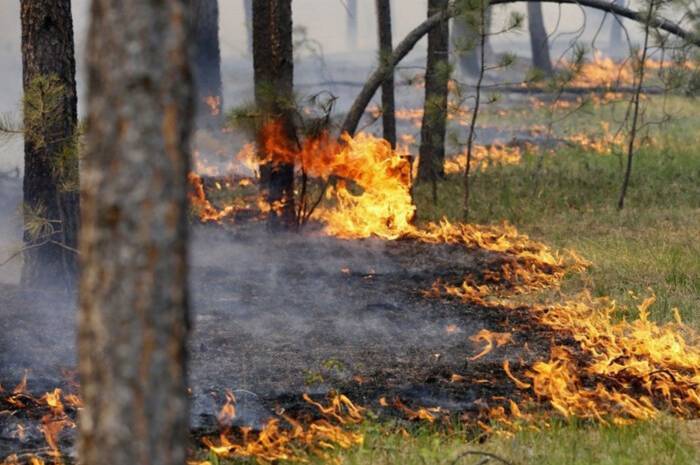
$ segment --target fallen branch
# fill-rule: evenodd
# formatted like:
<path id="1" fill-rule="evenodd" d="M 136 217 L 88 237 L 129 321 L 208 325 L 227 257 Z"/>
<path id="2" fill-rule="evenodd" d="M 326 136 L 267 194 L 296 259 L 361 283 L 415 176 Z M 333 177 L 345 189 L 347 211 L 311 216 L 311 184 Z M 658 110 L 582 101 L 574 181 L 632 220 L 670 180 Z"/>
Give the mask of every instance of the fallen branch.
<path id="1" fill-rule="evenodd" d="M 450 465 L 455 465 L 463 458 L 467 456 L 482 456 L 499 462 L 505 465 L 515 465 L 510 462 L 495 454 L 487 452 L 471 450 L 468 450 L 463 452 L 451 461 Z"/>

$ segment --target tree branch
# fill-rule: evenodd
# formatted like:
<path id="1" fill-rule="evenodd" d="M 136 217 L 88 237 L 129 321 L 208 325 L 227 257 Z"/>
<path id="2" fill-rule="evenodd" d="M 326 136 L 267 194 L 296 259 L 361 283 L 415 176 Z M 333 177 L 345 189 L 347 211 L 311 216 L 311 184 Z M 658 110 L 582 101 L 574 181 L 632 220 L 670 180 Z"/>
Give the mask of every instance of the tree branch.
<path id="1" fill-rule="evenodd" d="M 410 32 L 396 47 L 390 57 L 379 65 L 371 75 L 356 98 L 341 127 L 341 133 L 347 133 L 353 135 L 357 129 L 360 120 L 367 106 L 386 77 L 391 74 L 396 66 L 414 47 L 421 38 L 443 21 L 458 14 L 458 9 L 453 2 L 447 9 L 430 17 Z M 604 11 L 645 24 L 647 19 L 645 14 L 602 0 L 535 0 L 540 2 L 577 5 Z M 685 40 L 691 44 L 700 47 L 700 37 L 693 33 L 682 28 L 677 24 L 661 17 L 652 17 L 649 21 L 649 26 L 664 30 Z M 495 5 L 513 3 L 526 0 L 491 0 L 489 5 Z"/>

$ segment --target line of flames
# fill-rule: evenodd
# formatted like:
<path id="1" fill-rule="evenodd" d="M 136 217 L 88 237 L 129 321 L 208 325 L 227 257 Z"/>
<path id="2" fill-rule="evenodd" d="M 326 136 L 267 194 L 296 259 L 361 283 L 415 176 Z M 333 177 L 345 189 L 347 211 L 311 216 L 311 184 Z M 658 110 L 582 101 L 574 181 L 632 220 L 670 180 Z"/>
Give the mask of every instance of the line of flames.
<path id="1" fill-rule="evenodd" d="M 466 276 L 460 286 L 438 282 L 425 294 L 436 297 L 454 297 L 484 306 L 515 307 L 519 305 L 517 296 L 558 287 L 567 273 L 583 271 L 589 264 L 573 252 L 558 254 L 544 245 L 521 234 L 512 225 L 486 226 L 452 223 L 446 220 L 420 228 L 411 223 L 415 213 L 410 194 L 409 162 L 384 141 L 365 134 L 352 138 L 346 136 L 340 144 L 327 136 L 304 141 L 299 149 L 291 150 L 281 137 L 279 128 L 273 125 L 267 128 L 265 148 L 271 160 L 298 164 L 310 176 L 326 179 L 336 178 L 336 182 L 327 193 L 329 204 L 320 209 L 318 217 L 324 224 L 326 234 L 348 239 L 376 236 L 387 240 L 408 239 L 437 244 L 444 243 L 461 245 L 467 249 L 480 249 L 501 254 L 504 260 L 499 269 L 484 272 L 481 277 Z M 545 399 L 562 415 L 622 423 L 656 417 L 662 404 L 678 415 L 688 416 L 700 413 L 700 353 L 696 335 L 679 321 L 672 324 L 660 325 L 648 319 L 648 307 L 654 302 L 650 299 L 640 305 L 638 318 L 633 321 L 617 320 L 618 309 L 614 303 L 582 294 L 575 300 L 543 305 L 531 305 L 531 310 L 541 323 L 560 333 L 571 335 L 584 355 L 574 354 L 565 346 L 553 346 L 549 361 L 537 362 L 523 374 L 530 380 L 517 385 L 540 399 Z M 474 357 L 482 357 L 496 345 L 508 343 L 507 335 L 476 335 L 474 340 L 486 342 L 485 349 Z M 507 369 L 507 375 L 516 382 L 517 378 Z"/>
<path id="2" fill-rule="evenodd" d="M 347 449 L 363 443 L 364 437 L 361 432 L 354 431 L 349 427 L 363 422 L 363 409 L 355 405 L 343 394 L 335 394 L 330 397 L 328 405 L 324 405 L 312 399 L 304 393 L 303 398 L 322 417 L 305 425 L 287 415 L 279 414 L 277 418 L 270 419 L 260 431 L 254 432 L 248 427 L 233 428 L 229 426 L 235 417 L 235 396 L 229 392 L 225 403 L 218 416 L 219 422 L 223 429 L 218 437 L 204 438 L 203 442 L 210 452 L 221 458 L 255 458 L 258 462 L 269 463 L 281 460 L 303 462 L 309 453 L 325 460 L 332 459 L 330 452 L 339 449 Z M 203 461 L 190 461 L 188 465 L 212 465 L 208 459 Z"/>
<path id="3" fill-rule="evenodd" d="M 386 141 L 363 134 L 338 142 L 327 136 L 304 141 L 299 149 L 291 150 L 280 137 L 279 126 L 267 127 L 266 150 L 275 162 L 293 162 L 311 176 L 333 181 L 326 193 L 327 203 L 317 212 L 327 234 L 350 240 L 375 236 L 388 240 L 410 239 L 427 243 L 459 245 L 467 249 L 479 249 L 501 254 L 504 260 L 499 269 L 484 272 L 481 277 L 465 276 L 461 286 L 437 282 L 425 294 L 434 297 L 454 297 L 484 306 L 519 307 L 517 296 L 559 286 L 566 274 L 584 270 L 588 264 L 574 253 L 559 254 L 520 233 L 511 225 L 485 226 L 452 223 L 446 220 L 419 228 L 412 223 L 415 212 L 410 193 L 410 161 L 391 149 Z M 503 364 L 504 373 L 519 388 L 537 398 L 546 400 L 565 417 L 577 417 L 621 424 L 655 417 L 663 404 L 677 415 L 690 416 L 700 414 L 700 348 L 697 335 L 679 321 L 663 325 L 650 321 L 648 310 L 654 299 L 648 299 L 639 306 L 639 317 L 634 321 L 616 320 L 617 306 L 607 299 L 594 299 L 584 294 L 575 300 L 545 305 L 531 305 L 531 310 L 541 323 L 574 339 L 584 355 L 574 354 L 570 348 L 559 345 L 552 346 L 549 360 L 536 363 L 516 376 L 507 360 Z M 308 399 L 323 418 L 306 426 L 285 416 L 272 420 L 258 434 L 242 427 L 236 437 L 230 429 L 207 444 L 214 453 L 223 456 L 255 457 L 263 462 L 297 457 L 296 444 L 321 455 L 330 448 L 347 447 L 361 443 L 362 435 L 346 427 L 362 421 L 361 409 L 344 396 L 335 396 L 327 407 Z M 75 427 L 63 408 L 63 400 L 79 408 L 79 398 L 64 396 L 59 389 L 36 399 L 27 394 L 25 381 L 3 399 L 21 409 L 23 397 L 47 406 L 51 412 L 42 421 L 44 435 L 56 459 L 60 460 L 57 437 L 63 429 Z M 513 425 L 518 420 L 529 421 L 534 417 L 510 400 L 508 412 L 503 405 L 490 410 L 487 418 Z M 498 346 L 510 343 L 510 334 L 484 332 L 473 336 L 471 341 L 485 343 L 483 350 L 472 358 L 481 358 Z M 398 400 L 393 405 L 411 419 L 433 421 L 439 411 L 424 408 L 410 409 Z M 199 203 L 202 219 L 226 217 L 210 203 Z M 200 179 L 191 176 L 197 201 L 207 200 Z M 231 395 L 219 419 L 235 414 L 235 398 Z M 18 457 L 8 457 L 2 465 L 14 464 Z M 481 421 L 485 430 L 492 427 Z M 282 420 L 290 427 L 281 427 Z"/>

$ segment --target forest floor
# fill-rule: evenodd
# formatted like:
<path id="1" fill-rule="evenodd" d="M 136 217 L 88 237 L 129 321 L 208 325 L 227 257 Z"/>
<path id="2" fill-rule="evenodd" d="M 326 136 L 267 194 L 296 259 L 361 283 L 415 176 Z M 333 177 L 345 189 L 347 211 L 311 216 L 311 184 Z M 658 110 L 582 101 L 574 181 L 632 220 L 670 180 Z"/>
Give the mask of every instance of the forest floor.
<path id="1" fill-rule="evenodd" d="M 483 378 L 494 375 L 504 357 L 514 359 L 525 352 L 525 341 L 534 358 L 548 350 L 551 336 L 527 320 L 527 313 L 464 312 L 464 305 L 425 299 L 420 294 L 439 275 L 463 274 L 486 267 L 498 257 L 399 241 L 388 244 L 370 239 L 351 243 L 319 236 L 292 236 L 268 241 L 254 228 L 225 230 L 197 228 L 193 245 L 193 302 L 196 309 L 192 354 L 194 415 L 203 414 L 201 427 L 206 429 L 222 403 L 225 387 L 238 387 L 239 420 L 256 426 L 276 407 L 302 408 L 301 391 L 322 395 L 334 388 L 347 393 L 359 404 L 380 412 L 379 396 L 403 398 L 410 406 L 452 404 L 466 411 L 485 395 L 517 399 L 518 392 L 505 383 L 492 388 L 449 382 L 452 374 Z M 621 179 L 621 145 L 607 152 L 561 143 L 543 156 L 524 149 L 520 163 L 492 166 L 474 173 L 470 222 L 486 224 L 510 223 L 526 234 L 555 248 L 574 249 L 593 264 L 587 271 L 567 277 L 560 292 L 570 296 L 587 289 L 595 296 L 609 296 L 631 307 L 653 292 L 658 298 L 650 313 L 655 321 L 670 321 L 675 307 L 689 325 L 700 331 L 700 160 L 698 156 L 700 118 L 693 114 L 693 101 L 677 98 L 671 105 L 678 116 L 660 130 L 653 129 L 637 155 L 626 208 L 620 213 L 615 207 Z M 485 436 L 462 424 L 436 426 L 371 415 L 358 428 L 365 441 L 356 447 L 335 451 L 324 459 L 346 464 L 483 464 L 484 456 L 464 453 L 495 453 L 512 464 L 698 464 L 700 457 L 700 424 L 663 414 L 655 420 L 621 427 L 553 418 L 544 430 Z M 15 373 L 38 357 L 50 366 L 72 364 L 73 359 L 58 356 L 70 352 L 73 336 L 67 313 L 58 312 L 54 301 L 32 306 L 39 313 L 22 315 L 27 296 L 18 295 L 11 284 L 0 291 L 4 321 L 2 367 Z M 438 185 L 439 199 L 434 205 L 427 186 L 418 186 L 415 193 L 419 220 L 461 219 L 462 178 L 452 173 Z M 480 349 L 466 339 L 481 328 L 502 332 L 528 322 L 531 339 L 515 341 L 472 363 L 464 363 Z M 483 123 L 486 130 L 497 134 L 500 126 L 514 128 L 521 122 L 546 125 L 551 115 L 525 105 L 521 108 L 486 108 Z M 567 118 L 563 132 L 589 132 L 595 137 L 607 137 L 600 124 L 615 118 L 615 113 L 592 106 Z M 48 337 L 58 321 L 66 328 L 55 342 Z M 55 314 L 38 326 L 41 337 L 32 334 L 47 308 Z M 19 359 L 10 352 L 27 346 Z M 318 457 L 301 455 L 304 460 L 322 462 Z M 647 118 L 659 117 L 652 106 Z M 54 379 L 42 379 L 48 390 Z"/>
<path id="2" fill-rule="evenodd" d="M 618 212 L 616 205 L 622 174 L 620 148 L 606 154 L 580 147 L 561 147 L 541 160 L 539 154 L 526 154 L 520 164 L 490 168 L 474 174 L 470 221 L 478 223 L 511 222 L 521 231 L 556 248 L 574 249 L 593 264 L 586 272 L 570 275 L 561 290 L 570 296 L 586 289 L 599 296 L 609 296 L 622 303 L 634 304 L 653 291 L 657 300 L 650 310 L 652 318 L 661 322 L 673 320 L 673 308 L 678 308 L 686 323 L 700 331 L 700 135 L 700 121 L 695 100 L 677 99 L 668 104 L 675 116 L 667 125 L 650 131 L 653 142 L 643 144 L 636 157 L 625 210 Z M 597 425 L 573 420 L 557 422 L 541 432 L 518 432 L 512 437 L 492 437 L 484 442 L 469 442 L 460 433 L 442 434 L 425 427 L 408 438 L 382 425 L 370 424 L 363 447 L 339 454 L 339 464 L 371 464 L 482 463 L 483 455 L 460 456 L 467 450 L 495 453 L 514 464 L 577 465 L 608 464 L 700 464 L 700 421 L 686 421 L 664 415 L 655 420 L 622 427 Z M 434 206 L 429 186 L 418 187 L 416 197 L 421 221 L 435 220 L 444 216 L 458 220 L 462 214 L 462 175 L 451 175 L 439 185 L 438 203 Z M 594 109 L 577 114 L 563 125 L 570 131 L 594 131 L 614 113 L 609 110 Z M 529 124 L 547 120 L 545 112 L 522 109 L 520 116 L 527 117 Z M 506 124 L 519 118 L 516 110 L 505 118 L 492 116 L 494 124 Z M 661 113 L 659 99 L 647 106 L 650 120 Z"/>
<path id="3" fill-rule="evenodd" d="M 624 163 L 624 143 L 612 143 L 603 149 L 562 143 L 548 153 L 524 151 L 520 163 L 491 166 L 472 175 L 471 223 L 496 224 L 507 221 L 531 237 L 559 249 L 574 249 L 593 264 L 586 271 L 568 276 L 559 292 L 572 297 L 585 289 L 595 296 L 609 296 L 631 309 L 652 292 L 658 298 L 650 310 L 653 321 L 670 322 L 677 308 L 686 324 L 700 331 L 700 197 L 699 118 L 694 100 L 674 97 L 663 101 L 653 96 L 646 106 L 648 122 L 669 112 L 675 116 L 663 126 L 649 125 L 634 160 L 634 167 L 625 209 L 619 212 L 616 206 Z M 330 453 L 334 463 L 347 464 L 483 464 L 487 453 L 492 453 L 512 464 L 579 465 L 603 464 L 680 465 L 700 464 L 700 421 L 680 419 L 664 413 L 655 419 L 626 426 L 607 426 L 574 419 L 552 419 L 544 429 L 483 437 L 460 425 L 443 428 L 424 423 L 408 428 L 395 422 L 377 419 L 365 421 L 358 429 L 364 436 L 363 445 Z M 427 222 L 445 217 L 458 222 L 462 215 L 462 174 L 449 174 L 438 186 L 438 203 L 433 203 L 429 186 L 417 186 L 415 196 L 420 221 Z M 614 127 L 625 102 L 605 107 L 587 106 L 558 125 L 559 134 L 588 133 L 593 139 L 610 137 L 607 125 Z M 544 108 L 521 107 L 507 110 L 486 108 L 482 124 L 494 129 L 501 125 L 511 128 L 526 119 L 528 125 L 547 124 L 553 115 Z M 310 455 L 303 458 L 314 463 L 329 461 Z"/>

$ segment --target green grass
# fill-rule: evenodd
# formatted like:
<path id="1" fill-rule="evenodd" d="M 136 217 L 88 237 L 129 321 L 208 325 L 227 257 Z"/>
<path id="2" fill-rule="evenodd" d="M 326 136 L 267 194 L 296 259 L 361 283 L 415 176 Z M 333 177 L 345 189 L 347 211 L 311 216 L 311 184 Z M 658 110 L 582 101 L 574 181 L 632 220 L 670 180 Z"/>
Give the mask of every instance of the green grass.
<path id="1" fill-rule="evenodd" d="M 351 465 L 444 465 L 503 464 L 495 456 L 513 465 L 697 465 L 700 459 L 696 447 L 693 425 L 666 416 L 654 422 L 638 423 L 624 428 L 565 423 L 555 424 L 545 431 L 520 432 L 511 437 L 495 435 L 487 439 L 474 439 L 474 435 L 459 429 L 439 433 L 429 426 L 414 427 L 409 433 L 395 425 L 367 422 L 360 427 L 364 435 L 364 444 L 351 449 L 329 451 L 329 457 L 323 459 L 302 453 L 299 463 Z M 248 459 L 232 460 L 210 458 L 213 465 L 226 465 L 255 463 Z M 488 457 L 492 457 L 489 462 L 483 462 Z"/>
<path id="2" fill-rule="evenodd" d="M 603 156 L 573 148 L 564 148 L 539 160 L 539 154 L 526 154 L 521 165 L 494 168 L 474 174 L 470 222 L 488 224 L 509 221 L 521 231 L 556 248 L 574 249 L 593 264 L 587 272 L 567 278 L 562 289 L 570 294 L 587 288 L 595 295 L 612 297 L 626 305 L 633 305 L 653 291 L 658 301 L 651 309 L 652 317 L 659 321 L 670 320 L 675 306 L 690 325 L 700 331 L 700 130 L 700 117 L 692 100 L 676 99 L 672 103 L 678 117 L 669 125 L 652 133 L 656 143 L 643 146 L 636 156 L 625 209 L 619 212 L 616 206 L 622 175 L 620 154 Z M 409 436 L 394 426 L 369 421 L 362 426 L 366 440 L 362 446 L 332 454 L 338 464 L 415 465 L 437 464 L 456 465 L 484 464 L 485 456 L 475 455 L 460 457 L 466 450 L 493 453 L 515 465 L 700 465 L 700 423 L 663 416 L 657 420 L 620 427 L 562 422 L 540 432 L 521 432 L 510 438 L 494 435 L 482 442 L 462 431 L 447 433 L 425 426 L 417 427 Z M 433 206 L 429 186 L 417 186 L 416 197 L 420 221 L 437 220 L 444 216 L 457 221 L 462 217 L 462 178 L 456 174 L 439 183 L 439 202 Z M 572 118 L 566 131 L 594 131 L 606 117 L 602 108 Z M 649 105 L 648 118 L 659 116 L 661 105 Z M 528 115 L 530 124 L 538 122 L 542 114 Z M 322 462 L 310 457 L 312 464 Z"/>
<path id="3" fill-rule="evenodd" d="M 552 465 L 627 465 L 674 465 L 697 464 L 698 457 L 686 426 L 678 421 L 666 418 L 653 423 L 641 423 L 625 428 L 596 427 L 567 424 L 556 425 L 544 432 L 522 432 L 511 438 L 495 436 L 483 443 L 466 439 L 464 433 L 437 434 L 427 428 L 419 430 L 408 437 L 400 433 L 388 431 L 385 427 L 370 425 L 365 427 L 365 442 L 361 447 L 339 453 L 339 464 L 350 465 L 370 464 L 379 465 L 472 464 L 483 463 L 485 456 L 476 454 L 460 457 L 467 451 L 492 453 L 513 464 Z M 495 464 L 499 462 L 492 460 L 488 464 Z"/>
<path id="4" fill-rule="evenodd" d="M 521 231 L 556 248 L 574 249 L 593 263 L 589 271 L 567 279 L 563 290 L 572 291 L 588 288 L 595 295 L 612 297 L 624 304 L 632 304 L 652 291 L 657 294 L 657 302 L 652 308 L 652 317 L 662 321 L 671 318 L 673 308 L 678 307 L 684 320 L 700 330 L 700 175 L 700 121 L 696 118 L 697 127 L 690 131 L 685 119 L 667 128 L 654 145 L 641 148 L 633 161 L 633 173 L 624 210 L 618 211 L 616 206 L 622 178 L 621 160 L 618 156 L 587 153 L 575 148 L 564 148 L 544 157 L 540 164 L 540 154 L 526 154 L 521 165 L 494 168 L 473 174 L 469 221 L 488 224 L 509 221 Z M 455 175 L 440 183 L 438 204 L 433 206 L 429 186 L 415 188 L 420 221 L 436 220 L 444 216 L 456 221 L 462 218 L 462 176 Z"/>

